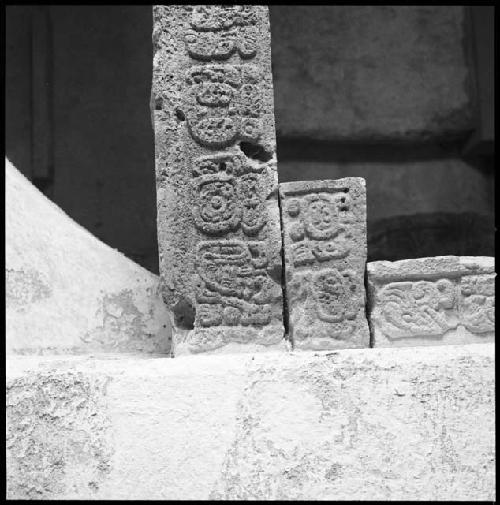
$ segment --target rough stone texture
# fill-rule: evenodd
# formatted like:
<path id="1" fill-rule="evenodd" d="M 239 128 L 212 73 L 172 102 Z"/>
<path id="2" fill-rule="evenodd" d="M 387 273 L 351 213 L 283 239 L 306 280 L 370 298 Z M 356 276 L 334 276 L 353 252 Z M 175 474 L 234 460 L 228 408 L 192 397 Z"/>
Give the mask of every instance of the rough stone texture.
<path id="1" fill-rule="evenodd" d="M 192 499 L 473 500 L 495 501 L 495 418 L 494 347 L 493 343 L 461 346 L 431 347 L 345 350 L 334 352 L 271 353 L 251 355 L 188 356 L 177 359 L 55 357 L 10 357 L 7 361 L 7 498 Z"/>
<path id="2" fill-rule="evenodd" d="M 60 373 L 54 369 L 48 372 L 39 371 L 13 378 L 7 388 L 6 411 L 6 449 L 9 462 L 8 498 L 39 499 L 61 496 L 77 499 L 89 499 L 95 495 L 101 482 L 109 475 L 113 449 L 109 442 L 109 430 L 111 426 L 105 402 L 108 377 L 101 377 L 80 371 L 66 370 Z"/>
<path id="3" fill-rule="evenodd" d="M 346 178 L 337 180 L 291 182 L 280 184 L 285 268 L 286 300 L 289 317 L 289 332 L 294 348 L 323 349 L 354 347 L 369 347 L 369 332 L 365 312 L 364 274 L 366 261 L 366 202 L 365 181 L 361 178 Z"/>
<path id="4" fill-rule="evenodd" d="M 404 260 L 393 262 L 382 261 L 368 263 L 368 307 L 373 346 L 403 346 L 470 343 L 494 340 L 495 333 L 495 270 L 493 257 L 468 257 L 443 256 L 439 257 Z"/>
<path id="5" fill-rule="evenodd" d="M 8 353 L 43 353 L 122 352 L 169 353 L 170 347 L 171 329 L 169 313 L 161 300 L 158 277 L 152 274 L 101 242 L 73 221 L 33 186 L 6 159 L 6 349 Z"/>
<path id="6" fill-rule="evenodd" d="M 273 71 L 275 80 L 277 129 L 279 135 L 356 139 L 397 138 L 401 139 L 462 133 L 472 130 L 470 75 L 465 52 L 465 7 L 461 6 L 348 6 L 273 6 L 271 10 L 273 41 Z"/>
<path id="7" fill-rule="evenodd" d="M 154 6 L 154 51 L 153 89 L 158 219 L 158 237 L 163 298 L 174 314 L 174 353 L 262 349 L 285 346 L 283 338 L 279 212 L 277 200 L 277 181 L 268 8 L 263 6 L 184 6 Z"/>

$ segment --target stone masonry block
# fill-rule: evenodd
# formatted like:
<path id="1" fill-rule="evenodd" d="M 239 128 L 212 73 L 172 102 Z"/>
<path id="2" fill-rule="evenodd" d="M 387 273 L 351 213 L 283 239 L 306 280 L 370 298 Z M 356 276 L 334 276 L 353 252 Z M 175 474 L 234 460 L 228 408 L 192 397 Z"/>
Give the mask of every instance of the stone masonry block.
<path id="1" fill-rule="evenodd" d="M 282 311 L 280 219 L 277 197 L 277 176 L 271 64 L 271 50 L 268 8 L 263 6 L 154 6 L 154 60 L 152 98 L 154 114 L 160 273 L 164 300 L 173 313 L 173 349 L 175 354 L 228 350 L 233 351 L 285 347 Z"/>
<path id="2" fill-rule="evenodd" d="M 289 331 L 294 347 L 299 348 L 320 349 L 369 347 L 369 332 L 365 312 L 364 272 L 366 261 L 366 202 L 365 181 L 361 178 L 345 178 L 337 180 L 291 182 L 280 185 L 284 247 L 287 304 L 289 316 Z"/>
<path id="3" fill-rule="evenodd" d="M 281 136 L 308 136 L 327 139 L 371 140 L 380 139 L 421 139 L 436 136 L 466 134 L 473 129 L 472 102 L 470 87 L 471 73 L 466 56 L 466 6 L 340 6 L 271 6 L 271 19 L 273 38 L 273 68 L 276 97 L 277 132 Z"/>
<path id="4" fill-rule="evenodd" d="M 376 347 L 476 343 L 494 340 L 495 300 L 495 273 L 493 257 L 440 256 L 436 257 L 404 260 L 392 262 L 382 261 L 368 263 L 368 284 L 369 318 L 372 336 L 372 344 Z"/>

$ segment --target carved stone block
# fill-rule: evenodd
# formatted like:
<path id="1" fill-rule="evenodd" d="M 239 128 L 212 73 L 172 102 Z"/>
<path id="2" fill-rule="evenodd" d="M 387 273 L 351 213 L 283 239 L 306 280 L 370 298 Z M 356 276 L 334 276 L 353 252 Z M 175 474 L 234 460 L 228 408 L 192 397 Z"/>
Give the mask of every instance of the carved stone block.
<path id="1" fill-rule="evenodd" d="M 337 180 L 292 182 L 280 184 L 284 246 L 286 290 L 289 318 L 289 331 L 294 347 L 304 349 L 325 349 L 369 347 L 369 331 L 365 313 L 364 275 L 366 260 L 366 202 L 365 181 L 361 178 L 345 178 Z"/>
<path id="2" fill-rule="evenodd" d="M 411 259 L 392 262 L 384 261 L 372 262 L 367 265 L 368 277 L 369 318 L 372 336 L 372 344 L 377 347 L 472 343 L 494 340 L 494 322 L 495 284 L 494 257 L 474 257 L 444 256 L 438 257 Z"/>
<path id="3" fill-rule="evenodd" d="M 285 348 L 283 320 L 281 243 L 277 183 L 269 23 L 267 6 L 208 5 L 202 6 L 178 5 L 174 6 L 154 6 L 154 49 L 152 103 L 154 116 L 160 273 L 164 301 L 173 313 L 173 353 Z"/>

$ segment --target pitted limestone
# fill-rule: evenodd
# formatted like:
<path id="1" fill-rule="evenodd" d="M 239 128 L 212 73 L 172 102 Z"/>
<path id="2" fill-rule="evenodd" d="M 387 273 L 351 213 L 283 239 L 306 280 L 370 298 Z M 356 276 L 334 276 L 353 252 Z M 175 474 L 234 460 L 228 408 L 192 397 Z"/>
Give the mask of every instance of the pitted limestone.
<path id="1" fill-rule="evenodd" d="M 368 273 L 370 323 L 374 346 L 403 346 L 472 343 L 494 340 L 494 323 L 495 285 L 494 257 L 468 257 L 444 256 L 438 257 L 412 259 L 393 262 L 382 261 L 369 263 L 367 267 Z"/>
<path id="2" fill-rule="evenodd" d="M 183 6 L 154 6 L 154 57 L 153 98 L 156 145 L 156 167 L 160 272 L 165 302 L 175 314 L 173 344 L 175 353 L 284 347 L 282 312 L 280 219 L 277 198 L 277 179 L 268 8 L 261 6 Z M 264 155 L 248 156 L 248 145 Z"/>
<path id="3" fill-rule="evenodd" d="M 369 347 L 369 332 L 365 314 L 364 272 L 366 260 L 366 198 L 364 178 L 345 178 L 337 180 L 295 182 L 280 184 L 285 255 L 286 291 L 289 315 L 289 329 L 294 347 L 316 349 Z"/>

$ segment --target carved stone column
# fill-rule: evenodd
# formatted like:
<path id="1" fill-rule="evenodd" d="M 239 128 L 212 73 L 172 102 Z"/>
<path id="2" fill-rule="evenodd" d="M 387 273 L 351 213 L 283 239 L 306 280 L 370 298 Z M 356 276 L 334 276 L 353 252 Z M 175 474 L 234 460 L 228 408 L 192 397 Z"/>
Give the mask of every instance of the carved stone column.
<path id="1" fill-rule="evenodd" d="M 174 314 L 173 348 L 175 353 L 223 350 L 253 350 L 285 346 L 282 309 L 280 216 L 278 207 L 270 32 L 267 6 L 183 6 L 154 6 L 154 55 L 153 88 L 159 248 L 163 298 Z"/>

